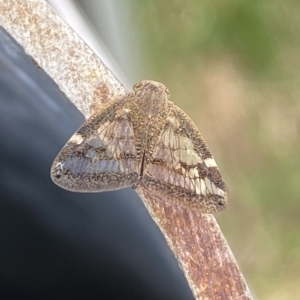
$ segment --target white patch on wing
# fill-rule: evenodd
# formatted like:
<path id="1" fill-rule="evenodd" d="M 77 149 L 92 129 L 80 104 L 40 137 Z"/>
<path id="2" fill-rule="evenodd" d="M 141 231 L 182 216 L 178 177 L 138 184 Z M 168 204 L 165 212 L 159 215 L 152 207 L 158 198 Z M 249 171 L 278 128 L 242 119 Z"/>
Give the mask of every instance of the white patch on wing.
<path id="1" fill-rule="evenodd" d="M 205 163 L 207 167 L 217 167 L 217 165 L 214 159 L 212 158 L 208 158 L 204 160 Z"/>
<path id="2" fill-rule="evenodd" d="M 201 194 L 206 195 L 206 185 L 204 180 L 202 179 L 200 179 L 200 186 Z"/>
<path id="3" fill-rule="evenodd" d="M 222 197 L 226 196 L 225 195 L 225 193 L 222 189 L 218 188 L 218 190 L 217 194 Z"/>
<path id="4" fill-rule="evenodd" d="M 205 184 L 206 188 L 208 191 L 208 192 L 212 194 L 213 193 L 211 185 L 211 182 L 206 176 L 205 180 Z"/>
<path id="5" fill-rule="evenodd" d="M 201 179 L 198 178 L 194 179 L 195 183 L 196 194 L 201 194 L 201 187 L 200 180 Z"/>
<path id="6" fill-rule="evenodd" d="M 82 143 L 83 139 L 83 138 L 80 134 L 76 133 L 70 138 L 70 139 L 69 141 L 78 145 Z"/>

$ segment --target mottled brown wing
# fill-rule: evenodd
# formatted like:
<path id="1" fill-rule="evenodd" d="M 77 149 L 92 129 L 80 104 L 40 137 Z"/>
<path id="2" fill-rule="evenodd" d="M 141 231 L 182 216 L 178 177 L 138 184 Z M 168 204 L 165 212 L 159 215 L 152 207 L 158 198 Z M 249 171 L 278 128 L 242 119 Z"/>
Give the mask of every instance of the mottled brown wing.
<path id="1" fill-rule="evenodd" d="M 216 164 L 206 144 L 197 128 L 187 115 L 171 102 L 169 110 L 170 112 L 152 155 L 145 167 L 143 179 L 140 184 L 160 200 L 186 207 L 196 209 L 206 213 L 214 213 L 223 210 L 227 204 L 227 190 Z"/>
<path id="2" fill-rule="evenodd" d="M 82 192 L 95 192 L 113 190 L 131 186 L 137 183 L 139 177 L 133 128 L 130 115 L 130 110 L 125 108 L 124 104 L 126 100 L 125 98 L 114 102 L 109 103 L 91 117 L 70 139 L 59 154 L 53 163 L 51 170 L 51 178 L 59 186 L 68 190 Z"/>

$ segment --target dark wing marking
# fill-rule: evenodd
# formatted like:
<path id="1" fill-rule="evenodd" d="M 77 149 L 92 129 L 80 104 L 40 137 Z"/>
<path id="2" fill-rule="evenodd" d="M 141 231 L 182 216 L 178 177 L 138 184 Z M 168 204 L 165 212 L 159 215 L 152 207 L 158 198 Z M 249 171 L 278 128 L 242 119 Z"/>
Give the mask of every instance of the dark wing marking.
<path id="1" fill-rule="evenodd" d="M 152 155 L 152 160 L 149 159 L 142 179 L 141 186 L 151 191 L 155 196 L 164 201 L 191 208 L 198 209 L 205 213 L 213 213 L 221 210 L 225 208 L 227 204 L 227 190 L 216 164 L 203 139 L 200 133 L 194 124 L 184 112 L 174 105 L 170 104 L 169 112 L 164 128 L 161 133 Z"/>
<path id="2" fill-rule="evenodd" d="M 138 165 L 136 155 L 136 150 L 134 140 L 134 133 L 130 115 L 130 109 L 126 109 L 124 105 L 125 98 L 103 106 L 101 110 L 96 112 L 71 138 L 64 147 L 53 163 L 51 170 L 51 176 L 53 181 L 61 187 L 69 190 L 81 192 L 95 192 L 113 190 L 131 186 L 137 183 L 138 179 Z"/>

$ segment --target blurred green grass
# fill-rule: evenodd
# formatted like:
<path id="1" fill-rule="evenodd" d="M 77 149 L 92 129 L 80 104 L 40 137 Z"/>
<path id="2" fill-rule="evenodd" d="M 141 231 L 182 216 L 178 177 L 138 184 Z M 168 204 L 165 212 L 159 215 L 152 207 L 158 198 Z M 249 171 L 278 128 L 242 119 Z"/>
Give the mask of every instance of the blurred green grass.
<path id="1" fill-rule="evenodd" d="M 148 79 L 154 79 L 165 83 L 171 91 L 171 100 L 187 112 L 197 125 L 207 142 L 217 161 L 230 192 L 230 207 L 217 217 L 223 231 L 236 257 L 254 296 L 259 299 L 296 299 L 300 293 L 299 277 L 300 261 L 300 162 L 299 158 L 300 142 L 299 138 L 300 120 L 300 1 L 260 1 L 230 0 L 226 1 L 192 0 L 139 1 L 135 0 L 136 19 L 143 50 L 147 55 L 146 63 Z"/>

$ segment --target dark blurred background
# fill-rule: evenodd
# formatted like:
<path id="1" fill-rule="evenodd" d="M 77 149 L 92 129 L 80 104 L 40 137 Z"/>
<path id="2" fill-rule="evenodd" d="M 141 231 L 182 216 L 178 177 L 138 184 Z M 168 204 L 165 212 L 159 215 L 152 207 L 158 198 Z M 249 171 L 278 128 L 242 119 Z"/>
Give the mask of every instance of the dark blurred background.
<path id="1" fill-rule="evenodd" d="M 171 92 L 171 100 L 179 106 L 193 119 L 203 135 L 215 157 L 230 191 L 230 205 L 227 210 L 216 217 L 254 295 L 259 299 L 296 299 L 300 292 L 299 278 L 300 260 L 300 183 L 299 135 L 300 127 L 300 17 L 300 2 L 289 0 L 257 1 L 236 0 L 220 1 L 177 0 L 83 1 L 58 1 L 61 7 L 56 7 L 62 15 L 66 4 L 65 18 L 82 32 L 82 36 L 91 37 L 99 52 L 108 57 L 106 62 L 128 88 L 141 79 L 154 79 L 167 85 Z M 85 20 L 80 22 L 77 13 Z"/>

